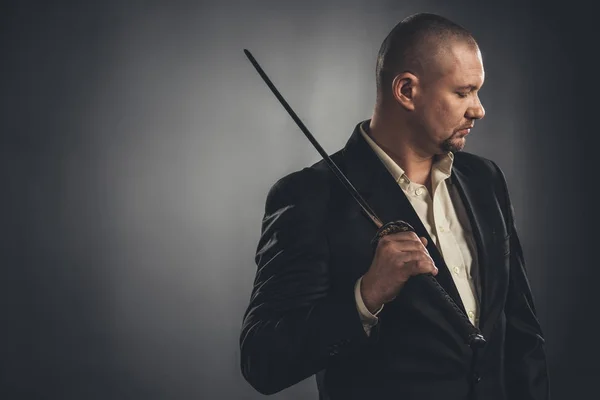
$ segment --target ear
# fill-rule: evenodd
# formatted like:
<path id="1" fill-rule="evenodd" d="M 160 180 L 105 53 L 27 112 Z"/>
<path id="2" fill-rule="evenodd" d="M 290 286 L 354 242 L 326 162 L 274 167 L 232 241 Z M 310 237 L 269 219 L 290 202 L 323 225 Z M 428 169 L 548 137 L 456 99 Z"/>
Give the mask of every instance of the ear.
<path id="1" fill-rule="evenodd" d="M 392 83 L 392 93 L 396 101 L 407 110 L 413 111 L 415 107 L 414 101 L 418 88 L 418 78 L 413 74 L 409 72 L 403 72 L 403 73 L 396 75 Z"/>

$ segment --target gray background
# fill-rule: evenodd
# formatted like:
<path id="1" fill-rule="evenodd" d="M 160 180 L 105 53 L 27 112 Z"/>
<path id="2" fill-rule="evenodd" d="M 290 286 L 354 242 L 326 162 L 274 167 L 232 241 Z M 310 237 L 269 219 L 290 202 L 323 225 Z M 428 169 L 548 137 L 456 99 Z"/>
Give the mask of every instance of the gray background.
<path id="1" fill-rule="evenodd" d="M 0 322 L 0 398 L 14 399 L 262 399 L 242 378 L 239 368 L 239 331 L 255 272 L 254 257 L 266 193 L 278 177 L 319 160 L 319 156 L 285 112 L 243 55 L 242 48 L 249 48 L 308 127 L 330 153 L 342 147 L 357 121 L 370 117 L 375 96 L 374 61 L 382 39 L 400 19 L 418 11 L 438 12 L 470 28 L 481 45 L 487 76 L 481 97 L 488 114 L 471 133 L 465 150 L 496 160 L 508 179 L 541 322 L 546 334 L 554 399 L 583 398 L 598 374 L 598 328 L 587 320 L 598 313 L 592 294 L 591 224 L 590 167 L 593 159 L 586 121 L 579 113 L 585 96 L 580 80 L 585 44 L 575 14 L 586 9 L 531 2 L 425 1 L 309 1 L 119 2 L 114 0 L 95 3 L 3 2 L 0 17 L 0 176 L 2 180 Z M 272 397 L 276 399 L 316 399 L 313 378 Z"/>

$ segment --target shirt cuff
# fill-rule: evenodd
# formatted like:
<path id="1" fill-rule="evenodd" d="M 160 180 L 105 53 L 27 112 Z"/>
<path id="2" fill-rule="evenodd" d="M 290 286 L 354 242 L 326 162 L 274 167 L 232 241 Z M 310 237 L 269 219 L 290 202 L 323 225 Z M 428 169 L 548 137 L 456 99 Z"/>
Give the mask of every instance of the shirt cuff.
<path id="1" fill-rule="evenodd" d="M 370 312 L 364 303 L 362 298 L 360 289 L 362 277 L 357 280 L 355 287 L 355 296 L 357 308 L 365 331 L 369 334 L 371 328 L 378 323 L 378 319 L 377 315 L 380 313 L 383 308 L 383 304 L 374 314 Z"/>

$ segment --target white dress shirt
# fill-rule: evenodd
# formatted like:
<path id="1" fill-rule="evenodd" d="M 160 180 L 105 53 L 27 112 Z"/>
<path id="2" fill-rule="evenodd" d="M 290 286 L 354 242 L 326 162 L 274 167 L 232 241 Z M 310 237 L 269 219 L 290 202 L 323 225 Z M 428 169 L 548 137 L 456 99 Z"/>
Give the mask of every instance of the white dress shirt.
<path id="1" fill-rule="evenodd" d="M 423 185 L 411 182 L 400 167 L 368 136 L 361 126 L 361 133 L 365 139 L 397 182 L 410 202 L 441 254 L 450 272 L 466 310 L 469 319 L 473 325 L 478 326 L 478 304 L 473 274 L 477 269 L 477 252 L 468 216 L 454 185 L 448 185 L 447 181 L 451 174 L 451 169 L 454 157 L 453 153 L 449 152 L 434 162 L 431 172 L 432 193 Z M 365 330 L 369 335 L 371 329 L 378 321 L 378 315 L 383 306 L 372 315 L 366 307 L 361 296 L 360 290 L 361 278 L 355 284 L 355 294 L 357 306 Z"/>

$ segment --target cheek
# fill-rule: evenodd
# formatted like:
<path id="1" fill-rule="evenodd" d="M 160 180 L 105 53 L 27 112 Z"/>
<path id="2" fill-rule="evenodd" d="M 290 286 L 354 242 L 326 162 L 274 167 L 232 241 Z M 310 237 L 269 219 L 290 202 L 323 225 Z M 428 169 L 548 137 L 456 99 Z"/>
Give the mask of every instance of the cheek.
<path id="1" fill-rule="evenodd" d="M 437 103 L 434 109 L 435 117 L 437 121 L 437 126 L 441 133 L 447 134 L 452 132 L 464 122 L 464 113 L 463 108 L 461 105 L 446 99 Z"/>
<path id="2" fill-rule="evenodd" d="M 442 140 L 446 140 L 449 136 L 453 134 L 454 130 L 464 122 L 464 115 L 459 112 L 459 108 L 457 102 L 449 95 L 443 95 L 438 93 L 438 95 L 425 98 L 419 108 L 421 111 L 417 117 L 418 129 L 422 131 L 427 132 L 426 136 L 437 141 Z"/>
<path id="3" fill-rule="evenodd" d="M 429 109 L 427 115 L 427 119 L 431 127 L 439 134 L 444 134 L 452 124 L 454 119 L 452 113 L 452 109 L 449 103 L 445 101 L 441 100 L 432 105 Z"/>

